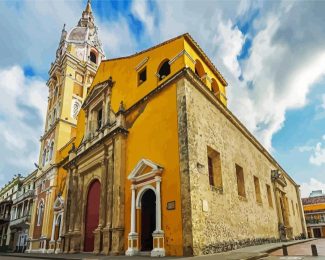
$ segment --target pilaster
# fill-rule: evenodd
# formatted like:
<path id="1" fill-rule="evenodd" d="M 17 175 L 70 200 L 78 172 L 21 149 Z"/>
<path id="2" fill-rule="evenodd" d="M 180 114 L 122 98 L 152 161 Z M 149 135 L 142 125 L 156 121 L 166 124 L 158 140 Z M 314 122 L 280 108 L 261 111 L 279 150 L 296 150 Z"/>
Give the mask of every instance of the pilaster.
<path id="1" fill-rule="evenodd" d="M 125 141 L 126 137 L 122 134 L 119 134 L 114 141 L 114 173 L 113 196 L 113 203 L 112 212 L 114 212 L 112 219 L 112 254 L 116 255 L 121 254 L 124 250 L 124 208 L 125 204 L 124 200 L 125 172 Z"/>

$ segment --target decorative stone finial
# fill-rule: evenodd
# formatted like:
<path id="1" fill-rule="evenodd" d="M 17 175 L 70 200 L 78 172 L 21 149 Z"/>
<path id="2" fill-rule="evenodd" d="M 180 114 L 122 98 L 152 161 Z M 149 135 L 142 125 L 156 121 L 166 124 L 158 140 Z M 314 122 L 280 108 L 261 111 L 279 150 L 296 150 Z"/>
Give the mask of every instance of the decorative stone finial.
<path id="1" fill-rule="evenodd" d="M 122 100 L 120 103 L 120 104 L 118 112 L 121 113 L 125 112 L 124 104 Z"/>

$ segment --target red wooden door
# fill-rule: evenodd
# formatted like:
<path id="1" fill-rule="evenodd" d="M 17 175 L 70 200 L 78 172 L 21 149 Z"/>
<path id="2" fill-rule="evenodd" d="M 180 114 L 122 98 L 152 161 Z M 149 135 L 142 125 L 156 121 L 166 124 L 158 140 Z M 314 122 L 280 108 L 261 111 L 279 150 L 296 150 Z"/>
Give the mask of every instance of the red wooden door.
<path id="1" fill-rule="evenodd" d="M 98 227 L 99 221 L 99 216 L 100 194 L 100 182 L 97 180 L 90 184 L 90 185 L 87 198 L 86 215 L 85 224 L 85 229 L 84 250 L 86 252 L 92 252 L 94 249 L 94 236 L 93 231 Z"/>

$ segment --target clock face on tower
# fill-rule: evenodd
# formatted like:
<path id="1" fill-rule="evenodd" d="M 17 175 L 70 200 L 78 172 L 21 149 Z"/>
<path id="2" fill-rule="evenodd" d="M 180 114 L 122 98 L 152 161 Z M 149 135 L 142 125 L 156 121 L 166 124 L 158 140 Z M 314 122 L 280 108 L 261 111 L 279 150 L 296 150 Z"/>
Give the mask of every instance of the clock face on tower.
<path id="1" fill-rule="evenodd" d="M 77 99 L 73 98 L 71 108 L 71 117 L 75 119 L 77 119 L 77 117 L 81 107 L 81 102 Z"/>

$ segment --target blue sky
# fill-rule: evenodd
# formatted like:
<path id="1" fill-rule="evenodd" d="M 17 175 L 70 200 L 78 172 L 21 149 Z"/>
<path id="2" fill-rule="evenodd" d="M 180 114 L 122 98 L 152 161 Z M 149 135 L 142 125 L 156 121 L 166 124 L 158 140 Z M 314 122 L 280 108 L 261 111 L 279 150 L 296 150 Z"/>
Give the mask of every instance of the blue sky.
<path id="1" fill-rule="evenodd" d="M 230 84 L 227 89 L 229 107 L 247 127 L 272 154 L 295 180 L 302 185 L 302 192 L 305 197 L 313 189 L 325 189 L 325 26 L 325 2 L 319 1 L 219 1 L 151 0 L 125 1 L 93 0 L 92 5 L 101 40 L 107 57 L 117 57 L 131 54 L 188 31 L 205 51 Z M 42 134 L 48 93 L 46 88 L 47 72 L 54 58 L 63 24 L 69 29 L 76 25 L 86 4 L 86 0 L 79 1 L 49 0 L 2 0 L 0 4 L 0 14 L 4 22 L 0 24 L 2 33 L 0 53 L 0 89 L 2 93 L 0 97 L 0 159 L 0 186 L 9 181 L 14 174 L 21 173 L 25 175 L 32 171 L 34 162 L 38 161 L 39 145 L 39 138 Z"/>

